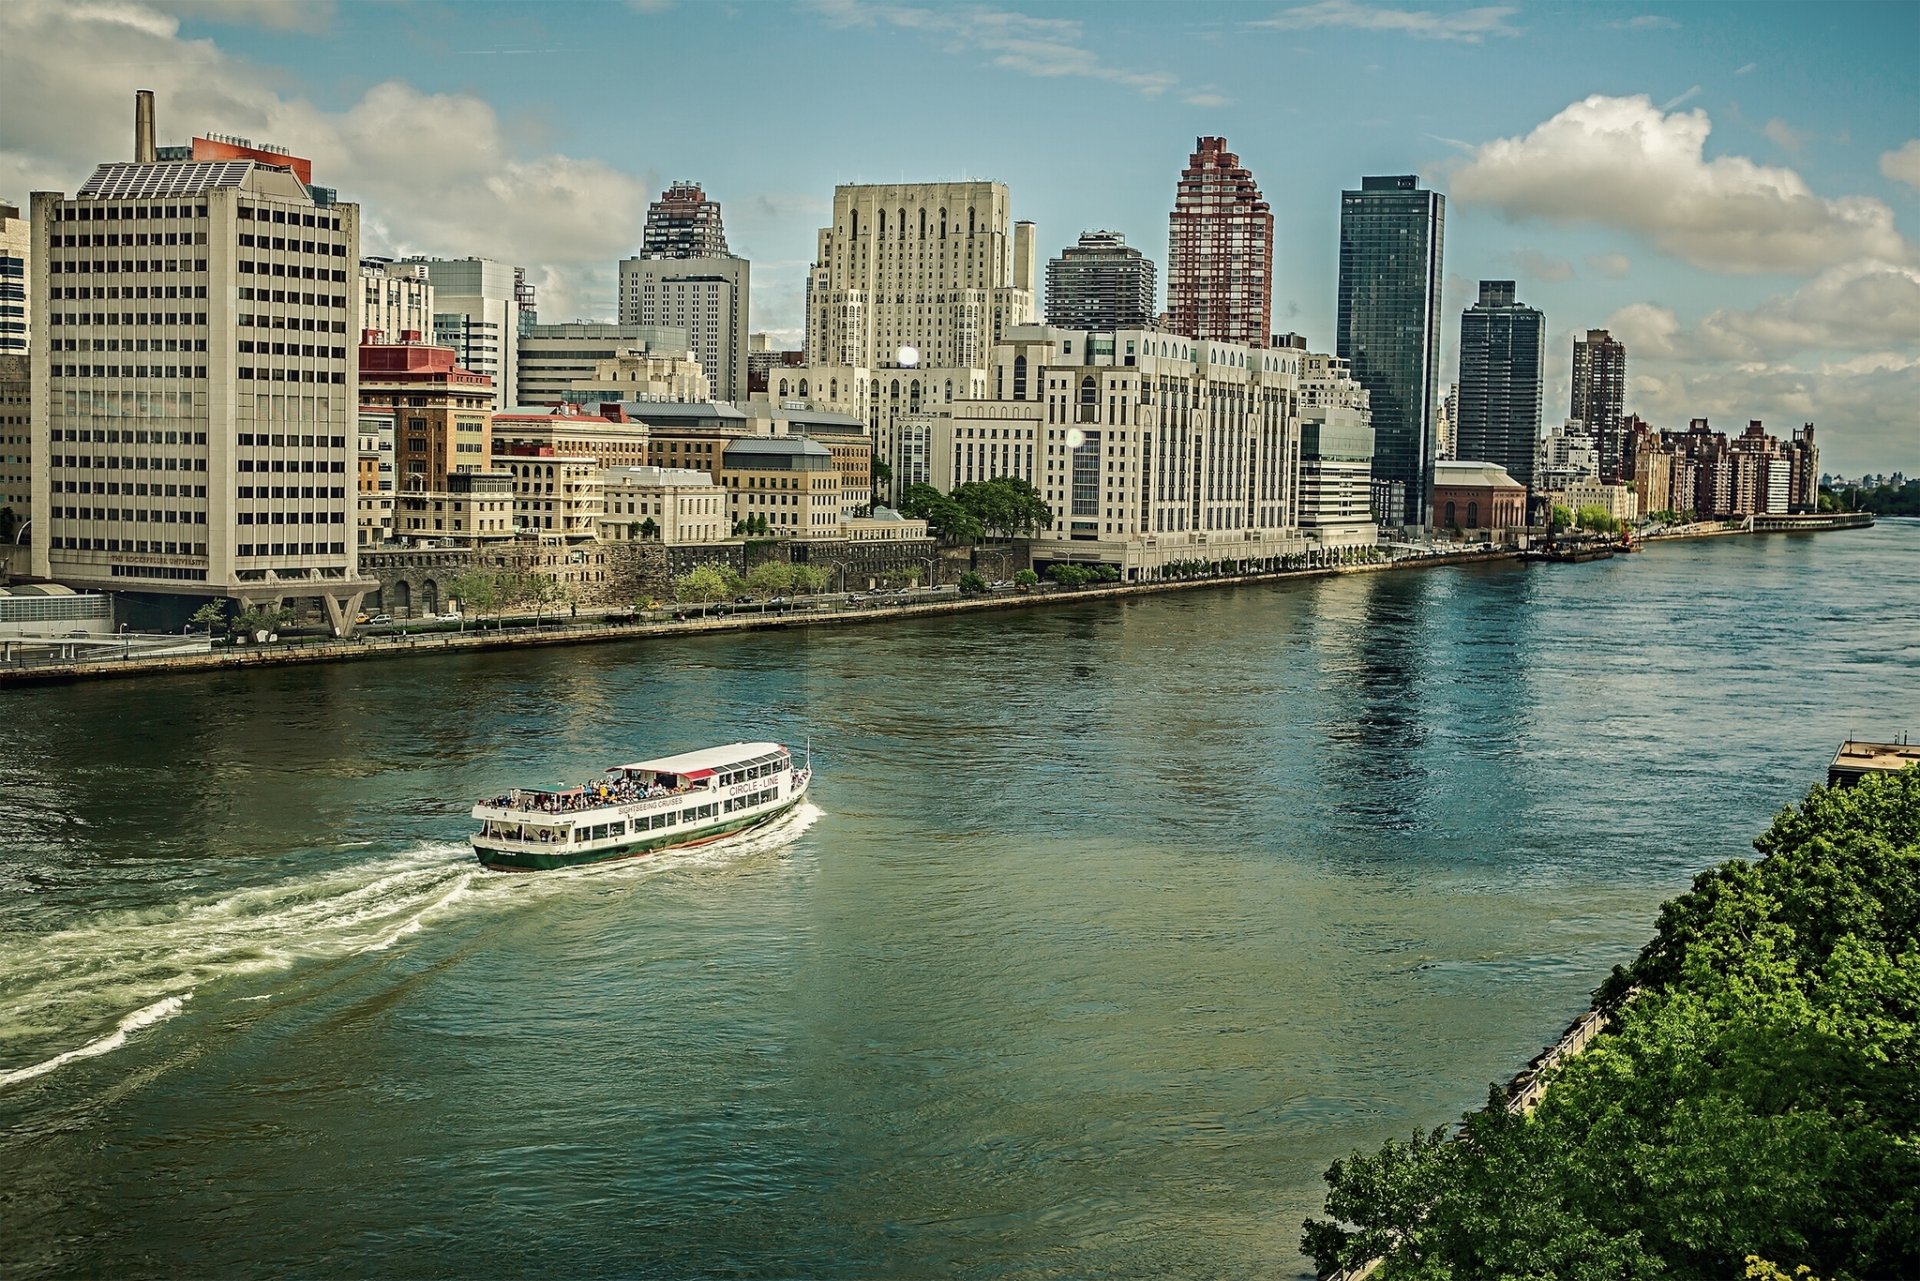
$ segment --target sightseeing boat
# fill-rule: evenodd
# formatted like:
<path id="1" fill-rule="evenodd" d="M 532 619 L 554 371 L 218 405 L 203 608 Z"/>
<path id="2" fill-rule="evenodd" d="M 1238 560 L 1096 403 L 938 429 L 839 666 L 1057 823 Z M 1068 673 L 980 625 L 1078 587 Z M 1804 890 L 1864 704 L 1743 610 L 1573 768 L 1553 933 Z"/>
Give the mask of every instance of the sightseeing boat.
<path id="1" fill-rule="evenodd" d="M 483 826 L 470 838 L 480 864 L 500 872 L 546 870 L 638 857 L 661 850 L 700 845 L 764 825 L 800 804 L 811 779 L 810 763 L 797 766 L 787 748 L 774 742 L 744 742 L 611 767 L 604 778 L 561 789 L 519 789 L 477 804 L 471 813 Z"/>

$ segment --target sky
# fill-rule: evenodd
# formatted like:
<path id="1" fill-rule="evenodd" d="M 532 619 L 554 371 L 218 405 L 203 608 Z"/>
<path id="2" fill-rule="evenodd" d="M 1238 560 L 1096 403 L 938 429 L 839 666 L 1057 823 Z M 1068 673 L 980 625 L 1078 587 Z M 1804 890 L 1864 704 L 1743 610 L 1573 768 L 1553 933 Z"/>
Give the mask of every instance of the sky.
<path id="1" fill-rule="evenodd" d="M 383 0 L 5 0 L 0 3 L 0 200 L 79 188 L 98 161 L 130 158 L 133 90 L 154 88 L 162 144 L 216 131 L 279 144 L 315 162 L 315 180 L 363 206 L 363 253 L 494 257 L 530 269 L 544 321 L 614 318 L 615 262 L 637 248 L 648 202 L 671 180 L 697 180 L 721 205 L 731 249 L 753 261 L 751 325 L 799 347 L 805 274 L 837 183 L 992 178 L 1003 182 L 1049 258 L 1087 229 L 1114 229 L 1163 266 L 1174 186 L 1198 135 L 1223 134 L 1261 186 L 1276 215 L 1274 326 L 1333 348 L 1339 193 L 1367 174 L 1414 173 L 1448 196 L 1441 383 L 1452 380 L 1460 314 L 1484 278 L 1517 280 L 1520 299 L 1545 311 L 1550 343 L 1543 418 L 1566 416 L 1572 338 L 1602 326 L 1629 345 L 1628 408 L 1664 428 L 1701 416 L 1730 431 L 1759 418 L 1778 434 L 1809 420 L 1819 426 L 1823 471 L 1920 473 L 1920 2 L 1394 5 L 1345 0 L 1230 4 L 1129 0 L 1101 4 L 637 1 L 514 3 Z"/>

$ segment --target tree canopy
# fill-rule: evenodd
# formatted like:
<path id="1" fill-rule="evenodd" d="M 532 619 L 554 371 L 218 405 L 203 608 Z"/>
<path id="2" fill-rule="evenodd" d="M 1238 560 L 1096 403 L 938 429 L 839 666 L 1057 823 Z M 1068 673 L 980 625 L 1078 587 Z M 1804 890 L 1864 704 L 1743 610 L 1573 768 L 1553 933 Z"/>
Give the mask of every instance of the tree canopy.
<path id="1" fill-rule="evenodd" d="M 1532 1115 L 1512 1114 L 1496 1090 L 1486 1110 L 1467 1116 L 1458 1142 L 1437 1131 L 1349 1157 L 1329 1170 L 1328 1220 L 1308 1220 L 1301 1243 L 1323 1271 L 1352 1265 L 1398 1243 L 1377 1278 L 1451 1279 L 1796 1276 L 1802 1268 L 1826 1280 L 1920 1274 L 1920 766 L 1843 789 L 1817 788 L 1755 842 L 1761 861 L 1732 860 L 1697 877 L 1690 891 L 1662 907 L 1656 936 L 1631 966 L 1618 968 L 1596 996 L 1615 1013 L 1615 1028 L 1557 1069 Z"/>
<path id="2" fill-rule="evenodd" d="M 1037 489 L 1022 479 L 1011 477 L 997 477 L 989 480 L 963 483 L 946 496 L 923 482 L 908 486 L 901 496 L 899 511 L 912 518 L 927 520 L 932 533 L 949 541 L 977 541 L 988 533 L 1005 537 L 1028 536 L 1051 525 L 1054 515 Z"/>

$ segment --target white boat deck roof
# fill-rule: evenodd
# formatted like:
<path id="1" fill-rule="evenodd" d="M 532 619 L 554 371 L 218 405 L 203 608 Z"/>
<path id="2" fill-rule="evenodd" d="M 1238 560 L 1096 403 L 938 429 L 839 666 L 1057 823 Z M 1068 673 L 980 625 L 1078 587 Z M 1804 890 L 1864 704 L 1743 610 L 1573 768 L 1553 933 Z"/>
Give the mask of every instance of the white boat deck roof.
<path id="1" fill-rule="evenodd" d="M 660 758 L 611 767 L 608 773 L 641 772 L 684 775 L 741 763 L 760 757 L 776 754 L 784 750 L 781 744 L 770 742 L 738 742 L 731 744 Z"/>

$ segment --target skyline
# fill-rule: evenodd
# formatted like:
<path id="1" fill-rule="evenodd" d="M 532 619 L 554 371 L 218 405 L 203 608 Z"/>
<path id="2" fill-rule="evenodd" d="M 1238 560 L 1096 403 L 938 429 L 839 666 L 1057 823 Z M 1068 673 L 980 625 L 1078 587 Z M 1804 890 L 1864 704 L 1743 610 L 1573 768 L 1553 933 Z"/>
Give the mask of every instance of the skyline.
<path id="1" fill-rule="evenodd" d="M 1511 278 L 1548 320 L 1543 421 L 1564 418 L 1573 337 L 1603 327 L 1628 344 L 1628 408 L 1669 429 L 1704 415 L 1725 431 L 1757 417 L 1778 433 L 1809 420 L 1820 426 L 1827 471 L 1913 471 L 1920 460 L 1920 262 L 1909 234 L 1920 211 L 1920 93 L 1905 68 L 1920 51 L 1910 5 L 1767 8 L 1764 30 L 1732 6 L 1396 8 L 1328 0 L 1306 5 L 971 8 L 964 11 L 840 2 L 788 6 L 168 3 L 65 7 L 25 0 L 0 12 L 0 81 L 45 110 L 9 112 L 0 136 L 0 199 L 79 187 L 94 163 L 128 153 L 131 90 L 156 89 L 163 142 L 211 132 L 240 133 L 313 158 L 316 180 L 363 206 L 365 254 L 485 255 L 531 269 L 544 321 L 614 318 L 616 261 L 637 251 L 648 205 L 674 180 L 698 181 L 721 204 L 732 249 L 754 263 L 752 326 L 799 346 L 806 268 L 837 183 L 989 177 L 1009 184 L 1014 218 L 1034 220 L 1043 262 L 1093 228 L 1116 230 L 1165 269 L 1174 186 L 1198 135 L 1224 135 L 1275 210 L 1274 329 L 1302 331 L 1314 349 L 1332 351 L 1340 192 L 1367 174 L 1414 173 L 1449 197 L 1440 385 L 1456 378 L 1458 319 L 1482 279 Z M 630 82 L 579 72 L 618 49 Z M 912 139 L 875 146 L 875 121 Z M 684 84 L 670 70 L 691 65 L 714 73 Z"/>

